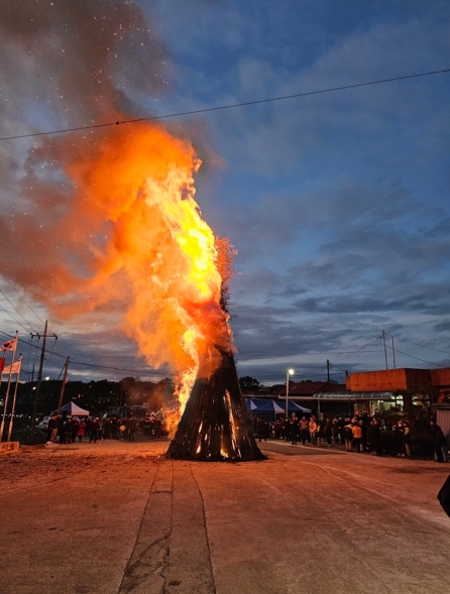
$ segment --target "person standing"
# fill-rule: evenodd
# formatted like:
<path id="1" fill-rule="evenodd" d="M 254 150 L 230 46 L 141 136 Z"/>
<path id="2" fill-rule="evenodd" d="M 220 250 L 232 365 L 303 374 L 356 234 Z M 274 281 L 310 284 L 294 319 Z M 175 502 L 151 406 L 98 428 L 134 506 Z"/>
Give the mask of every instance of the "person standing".
<path id="1" fill-rule="evenodd" d="M 407 422 L 406 420 L 403 425 L 403 434 L 402 453 L 402 457 L 412 458 L 411 457 L 411 431 L 408 420 Z"/>
<path id="2" fill-rule="evenodd" d="M 65 423 L 65 443 L 69 443 L 68 444 L 72 443 L 73 431 L 73 425 L 74 427 L 73 419 L 72 417 L 68 417 Z"/>
<path id="3" fill-rule="evenodd" d="M 257 421 L 257 425 L 258 441 L 261 442 L 263 438 L 265 440 L 263 441 L 267 441 L 266 432 L 266 422 L 263 417 L 258 417 Z"/>
<path id="4" fill-rule="evenodd" d="M 72 428 L 71 439 L 71 443 L 75 443 L 77 434 L 78 432 L 79 425 L 79 421 L 77 418 L 73 417 L 72 418 Z"/>
<path id="5" fill-rule="evenodd" d="M 444 463 L 443 447 L 446 447 L 446 440 L 441 428 L 436 422 L 435 419 L 430 419 L 430 432 L 433 445 L 437 463 Z"/>
<path id="6" fill-rule="evenodd" d="M 371 454 L 378 456 L 382 456 L 381 428 L 378 418 L 374 417 L 371 422 Z"/>
<path id="7" fill-rule="evenodd" d="M 319 447 L 323 447 L 324 445 L 325 431 L 325 424 L 322 418 L 317 423 L 317 429 L 316 434 L 317 446 Z"/>
<path id="8" fill-rule="evenodd" d="M 293 414 L 290 420 L 289 426 L 290 426 L 291 445 L 297 445 L 299 429 L 299 424 L 298 419 L 295 414 Z"/>
<path id="9" fill-rule="evenodd" d="M 312 445 L 316 445 L 316 436 L 318 427 L 314 416 L 311 416 L 309 423 L 309 428 L 310 440 Z"/>
<path id="10" fill-rule="evenodd" d="M 346 443 L 345 442 L 344 428 L 347 423 L 345 419 L 341 416 L 339 416 L 337 421 L 339 436 L 341 445 L 342 444 Z"/>
<path id="11" fill-rule="evenodd" d="M 404 453 L 403 448 L 403 444 L 404 428 L 403 423 L 400 419 L 393 427 L 393 431 L 395 438 L 395 453 L 398 457 L 402 457 Z"/>
<path id="12" fill-rule="evenodd" d="M 282 430 L 282 424 L 280 419 L 278 418 L 277 417 L 274 427 L 274 435 L 276 440 L 280 439 Z"/>
<path id="13" fill-rule="evenodd" d="M 332 421 L 332 434 L 333 442 L 336 446 L 337 445 L 339 444 L 340 436 L 340 430 L 338 422 L 338 420 L 335 416 Z"/>
<path id="14" fill-rule="evenodd" d="M 83 420 L 82 419 L 79 423 L 77 431 L 77 436 L 80 443 L 85 435 L 86 431 L 86 422 Z"/>
<path id="15" fill-rule="evenodd" d="M 326 418 L 325 423 L 325 436 L 328 448 L 329 447 L 331 447 L 332 441 L 332 437 L 333 429 L 332 422 L 330 418 Z"/>
<path id="16" fill-rule="evenodd" d="M 363 452 L 362 451 L 362 429 L 357 419 L 355 419 L 352 423 L 353 445 L 355 451 L 359 453 Z"/>
<path id="17" fill-rule="evenodd" d="M 100 424 L 99 417 L 94 417 L 91 424 L 90 431 L 90 442 L 92 442 L 96 443 L 99 437 Z"/>
<path id="18" fill-rule="evenodd" d="M 59 426 L 59 416 L 57 415 L 52 415 L 50 421 L 49 419 L 48 428 L 48 434 L 47 441 L 52 442 L 56 442 Z"/>
<path id="19" fill-rule="evenodd" d="M 303 416 L 300 422 L 300 433 L 302 444 L 304 446 L 309 436 L 309 424 L 307 418 Z"/>
<path id="20" fill-rule="evenodd" d="M 353 437 L 352 424 L 350 420 L 351 419 L 347 417 L 345 420 L 345 424 L 343 428 L 343 431 L 345 447 L 346 451 L 352 451 L 353 441 Z"/>

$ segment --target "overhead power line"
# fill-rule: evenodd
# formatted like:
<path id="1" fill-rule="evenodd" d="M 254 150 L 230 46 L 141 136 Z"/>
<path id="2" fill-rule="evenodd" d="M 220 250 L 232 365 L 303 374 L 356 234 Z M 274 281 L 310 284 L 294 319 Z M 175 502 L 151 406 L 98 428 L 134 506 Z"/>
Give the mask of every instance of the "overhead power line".
<path id="1" fill-rule="evenodd" d="M 9 136 L 0 138 L 0 141 L 49 135 L 80 131 L 85 131 L 99 128 L 110 127 L 123 124 L 127 124 L 166 119 L 184 116 L 237 108 L 298 98 L 370 86 L 411 79 L 436 75 L 450 72 L 450 68 L 445 69 L 381 79 L 359 83 L 293 94 L 225 105 L 162 115 L 145 117 L 98 124 L 41 132 Z"/>
<path id="2" fill-rule="evenodd" d="M 13 290 L 16 292 L 22 302 L 25 303 L 30 310 L 39 320 L 42 324 L 44 324 L 44 320 L 39 316 L 31 306 L 25 299 L 24 295 L 21 295 L 14 285 L 13 284 L 6 276 L 3 272 L 1 273 L 0 273 Z"/>
<path id="3" fill-rule="evenodd" d="M 413 345 L 443 353 L 449 355 L 449 351 L 447 351 L 428 346 L 428 345 L 418 343 L 405 339 L 399 338 L 389 334 L 386 331 L 386 336 L 390 336 L 390 337 L 400 341 L 408 343 Z"/>
<path id="4" fill-rule="evenodd" d="M 19 326 L 23 329 L 24 329 L 27 334 L 29 332 L 29 328 L 27 328 L 18 320 L 6 309 L 1 305 L 0 304 L 0 309 L 4 311 L 6 315 L 7 315 Z M 0 292 L 4 295 L 1 291 Z"/>
<path id="5" fill-rule="evenodd" d="M 433 366 L 439 367 L 443 367 L 443 365 L 439 363 L 434 363 L 414 356 L 399 350 L 396 348 L 395 347 L 395 352 L 401 353 L 401 354 L 411 358 Z M 388 348 L 392 348 L 388 345 L 387 346 Z"/>
<path id="6" fill-rule="evenodd" d="M 378 337 L 354 351 L 348 355 L 337 360 L 336 362 L 339 362 L 347 358 L 352 355 L 360 352 L 368 346 L 372 345 L 373 344 L 380 339 L 380 336 L 378 336 Z"/>

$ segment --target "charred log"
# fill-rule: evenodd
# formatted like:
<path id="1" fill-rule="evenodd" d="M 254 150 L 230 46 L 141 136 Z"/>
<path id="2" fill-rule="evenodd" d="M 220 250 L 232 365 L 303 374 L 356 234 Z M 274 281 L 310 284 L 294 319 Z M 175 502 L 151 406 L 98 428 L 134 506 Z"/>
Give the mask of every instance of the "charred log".
<path id="1" fill-rule="evenodd" d="M 203 461 L 248 461 L 265 459 L 256 443 L 240 389 L 235 364 L 232 354 L 224 352 L 222 356 L 222 363 L 209 378 L 197 377 L 183 415 L 179 423 L 176 434 L 169 447 L 167 454 L 168 458 Z"/>

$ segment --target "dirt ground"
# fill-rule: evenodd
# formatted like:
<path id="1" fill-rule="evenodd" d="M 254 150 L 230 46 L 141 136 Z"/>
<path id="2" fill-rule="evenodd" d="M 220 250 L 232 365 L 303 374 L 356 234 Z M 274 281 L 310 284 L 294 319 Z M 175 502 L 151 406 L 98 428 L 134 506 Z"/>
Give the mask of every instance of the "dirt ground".
<path id="1" fill-rule="evenodd" d="M 343 593 L 448 594 L 450 590 L 450 522 L 435 497 L 450 470 L 450 465 L 424 461 L 384 458 L 269 442 L 260 444 L 268 456 L 268 461 L 238 464 L 173 462 L 162 457 L 168 442 L 103 442 L 95 444 L 51 445 L 0 457 L 0 536 L 2 567 L 0 587 L 1 594 L 79 594 L 84 593 L 103 594 L 254 594 L 339 594 Z"/>

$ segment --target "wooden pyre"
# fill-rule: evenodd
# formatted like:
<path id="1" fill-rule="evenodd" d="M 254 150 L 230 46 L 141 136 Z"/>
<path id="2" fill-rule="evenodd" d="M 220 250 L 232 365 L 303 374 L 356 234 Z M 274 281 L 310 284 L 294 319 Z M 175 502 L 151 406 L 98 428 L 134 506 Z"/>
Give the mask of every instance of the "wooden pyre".
<path id="1" fill-rule="evenodd" d="M 204 461 L 244 461 L 261 460 L 265 458 L 257 446 L 242 396 L 233 355 L 223 351 L 221 365 L 208 377 L 197 377 L 190 396 L 174 437 L 168 449 L 167 456 L 173 459 Z"/>

